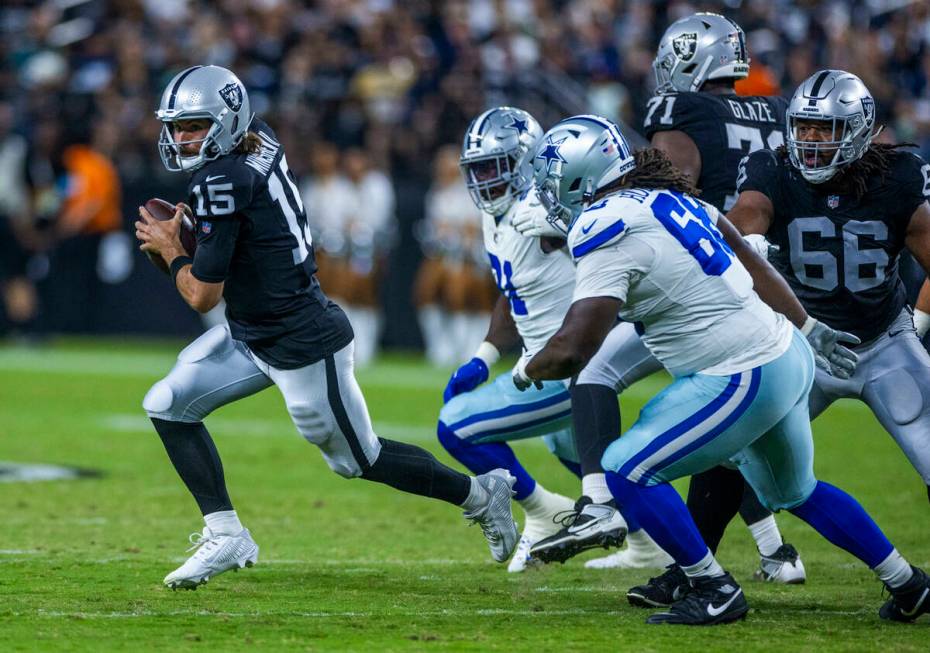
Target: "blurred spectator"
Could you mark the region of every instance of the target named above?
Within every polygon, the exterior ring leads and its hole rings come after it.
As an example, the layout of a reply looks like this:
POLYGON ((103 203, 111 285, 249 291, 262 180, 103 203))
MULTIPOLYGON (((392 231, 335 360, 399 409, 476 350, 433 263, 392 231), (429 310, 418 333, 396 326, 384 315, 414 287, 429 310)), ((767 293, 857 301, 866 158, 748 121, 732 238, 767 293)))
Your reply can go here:
POLYGON ((367 154, 361 149, 353 148, 346 151, 343 158, 343 169, 349 186, 347 222, 344 226, 344 239, 347 244, 345 275, 340 288, 344 301, 341 305, 348 315, 356 335, 355 354, 357 364, 363 366, 369 363, 376 354, 381 328, 380 283, 385 273, 386 255, 392 244, 396 229, 394 190, 386 174, 372 168, 367 154))
POLYGON ((414 287, 414 298, 429 360, 436 365, 448 366, 467 359, 486 334, 489 316, 498 293, 493 284, 482 241, 481 215, 471 199, 458 166, 460 147, 448 144, 440 149, 434 161, 434 179, 426 198, 425 218, 419 225, 419 237, 425 253, 414 287))
MULTIPOLYGON (((85 132, 94 152, 110 160, 128 194, 123 220, 156 189, 181 188, 181 180, 164 172, 155 147, 159 125, 151 116, 166 82, 178 71, 194 63, 213 63, 233 68, 249 89, 254 110, 275 128, 295 160, 288 162, 304 185, 320 261, 321 280, 328 293, 347 299, 356 290, 340 287, 351 271, 349 224, 358 220, 354 193, 366 193, 339 172, 339 152, 361 148, 371 169, 393 181, 423 178, 444 144, 458 142, 470 118, 489 106, 508 103, 529 110, 546 127, 567 114, 594 111, 624 120, 633 140, 654 85, 651 64, 659 36, 670 22, 693 11, 718 11, 734 19, 745 28, 753 67, 751 92, 791 94, 802 80, 821 67, 843 67, 861 76, 876 97, 878 119, 888 126, 885 137, 914 142, 925 157, 930 156, 930 2, 772 0, 768 2, 673 0, 409 0, 265 0, 250 3, 239 0, 72 0, 6 0, 0 7, 0 100, 12 108, 13 124, 0 127, 0 177, 12 181, 22 137, 27 140, 25 218, 2 217, 0 225, 16 224, 26 255, 4 254, 3 275, 29 260, 34 277, 44 274, 42 251, 60 234, 95 238, 99 217, 85 222, 88 196, 64 196, 61 179, 86 179, 103 171, 86 151, 66 172, 60 144, 76 126, 85 132)), ((112 282, 127 273, 117 239, 109 238, 101 271, 112 282)), ((32 314, 36 308, 17 281, 3 303, 16 314, 32 314)), ((60 251, 47 283, 69 271, 61 259, 77 240, 60 251)), ((68 328, 88 328, 88 320, 78 319, 68 328)), ((399 223, 408 226, 414 218, 401 214, 399 223)))

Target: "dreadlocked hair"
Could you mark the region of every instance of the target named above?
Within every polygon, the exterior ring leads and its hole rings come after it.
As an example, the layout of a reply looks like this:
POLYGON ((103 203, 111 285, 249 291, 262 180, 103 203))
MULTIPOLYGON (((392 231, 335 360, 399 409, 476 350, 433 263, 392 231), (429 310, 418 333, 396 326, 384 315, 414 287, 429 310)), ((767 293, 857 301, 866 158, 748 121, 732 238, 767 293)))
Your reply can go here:
POLYGON ((254 131, 248 131, 236 147, 234 151, 238 154, 256 154, 262 149, 262 142, 259 136, 254 131))
POLYGON ((605 195, 623 188, 669 189, 697 197, 700 193, 688 176, 673 165, 671 161, 663 151, 655 148, 645 148, 634 151, 635 168, 628 173, 598 190, 594 198, 596 200, 605 195))
MULTIPOLYGON (((915 143, 903 142, 894 144, 882 143, 872 143, 860 159, 840 169, 839 173, 833 178, 821 185, 830 190, 842 190, 844 194, 853 195, 857 201, 862 199, 868 191, 868 183, 870 179, 875 178, 882 184, 891 170, 891 154, 900 148, 917 147, 915 143)), ((783 159, 790 160, 787 147, 783 145, 776 149, 776 154, 783 159)))

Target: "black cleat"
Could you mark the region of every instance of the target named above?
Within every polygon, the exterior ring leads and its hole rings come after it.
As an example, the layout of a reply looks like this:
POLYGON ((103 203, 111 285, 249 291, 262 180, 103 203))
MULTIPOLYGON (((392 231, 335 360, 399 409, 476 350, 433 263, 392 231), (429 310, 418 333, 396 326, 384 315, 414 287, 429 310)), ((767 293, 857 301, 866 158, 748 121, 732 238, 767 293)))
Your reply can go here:
POLYGON ((700 577, 691 579, 691 589, 679 600, 673 603, 667 611, 651 615, 645 622, 650 624, 703 625, 713 625, 731 622, 745 618, 749 607, 741 588, 728 572, 718 577, 700 577))
POLYGON ((912 566, 913 576, 901 587, 894 589, 886 586, 892 597, 882 605, 879 611, 879 616, 884 619, 902 622, 909 622, 914 620, 922 614, 930 612, 930 578, 922 569, 912 566))
POLYGON ((686 575, 677 564, 667 566, 667 571, 658 577, 650 578, 648 583, 631 588, 626 595, 630 604, 639 607, 649 608, 666 607, 683 598, 686 593, 691 589, 686 575))
POLYGON ((531 556, 545 563, 565 561, 586 550, 600 547, 605 548, 622 546, 627 533, 625 520, 616 509, 612 501, 605 504, 593 503, 589 497, 583 495, 575 504, 574 509, 565 513, 559 520, 564 527, 553 535, 537 542, 530 550, 531 556))

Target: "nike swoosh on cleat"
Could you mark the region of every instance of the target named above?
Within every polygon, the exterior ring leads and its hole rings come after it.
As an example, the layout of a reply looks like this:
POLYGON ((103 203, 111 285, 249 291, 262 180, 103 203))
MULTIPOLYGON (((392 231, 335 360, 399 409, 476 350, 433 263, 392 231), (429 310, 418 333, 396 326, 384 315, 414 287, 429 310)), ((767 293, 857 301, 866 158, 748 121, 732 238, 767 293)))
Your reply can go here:
POLYGON ((595 220, 586 227, 582 227, 581 230, 582 234, 587 235, 591 230, 594 226, 596 224, 597 220, 595 220))
POLYGON ((911 611, 907 611, 901 610, 902 615, 908 617, 912 617, 916 615, 920 609, 923 603, 927 597, 928 593, 930 593, 930 589, 925 588, 923 593, 913 609, 911 611))
POLYGON ((209 182, 215 180, 225 177, 224 173, 219 175, 215 175, 206 177, 205 182, 209 182))
POLYGON ((718 616, 726 610, 732 603, 735 599, 741 595, 742 591, 740 588, 731 598, 719 607, 713 605, 712 603, 707 606, 707 612, 710 616, 714 617, 718 616))

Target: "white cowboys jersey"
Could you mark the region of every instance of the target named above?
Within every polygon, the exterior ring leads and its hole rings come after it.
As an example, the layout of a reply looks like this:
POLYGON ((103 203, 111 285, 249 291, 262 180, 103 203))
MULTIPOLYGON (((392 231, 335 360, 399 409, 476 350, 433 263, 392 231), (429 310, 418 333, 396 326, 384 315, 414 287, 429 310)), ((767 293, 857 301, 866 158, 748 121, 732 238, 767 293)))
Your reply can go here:
POLYGON ((625 302, 619 314, 624 320, 640 323, 643 342, 673 376, 682 376, 695 373, 726 375, 744 371, 773 360, 787 350, 792 337, 792 325, 761 301, 753 290, 751 278, 715 226, 719 213, 711 206, 682 193, 666 190, 625 189, 589 207, 573 224, 567 241, 576 264, 576 284, 573 301, 593 297, 611 296, 625 302))
POLYGON ((483 214, 483 235, 493 274, 499 288, 510 302, 511 313, 528 355, 540 350, 561 325, 571 301, 575 272, 570 258, 563 249, 546 254, 542 250, 539 238, 522 236, 512 225, 512 218, 522 212, 529 211, 546 212, 538 201, 534 188, 520 195, 499 221, 489 214, 483 214))

